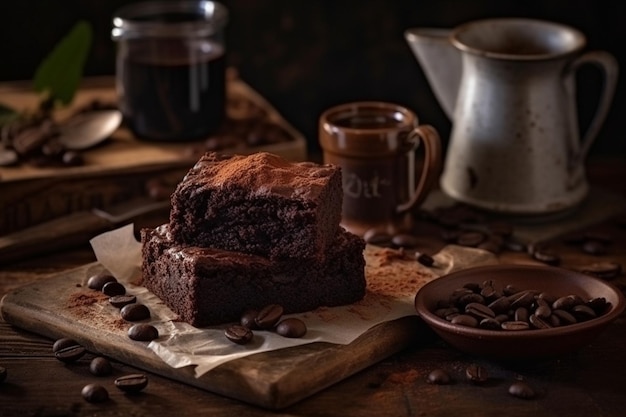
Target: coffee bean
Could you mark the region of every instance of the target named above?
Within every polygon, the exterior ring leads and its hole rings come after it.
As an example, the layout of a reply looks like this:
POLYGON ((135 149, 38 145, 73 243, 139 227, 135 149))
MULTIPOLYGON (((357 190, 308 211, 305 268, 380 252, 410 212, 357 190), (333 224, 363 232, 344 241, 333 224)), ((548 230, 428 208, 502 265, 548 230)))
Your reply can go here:
POLYGON ((52 348, 52 352, 55 353, 60 350, 67 347, 79 345, 80 344, 73 339, 69 338, 61 338, 57 340, 53 344, 52 348))
POLYGON ((526 244, 518 240, 511 237, 504 239, 503 245, 505 249, 515 252, 527 252, 528 248, 527 248, 526 244))
POLYGON ((511 331, 515 331, 528 330, 530 327, 528 322, 522 321, 508 321, 501 323, 501 328, 505 330, 511 331))
POLYGON ((83 346, 79 345, 75 345, 58 349, 54 354, 57 359, 63 362, 68 363, 74 362, 81 358, 84 354, 85 356, 86 350, 83 346))
POLYGON ((477 327, 478 325, 478 320, 473 316, 465 314, 460 314, 451 319, 451 323, 454 324, 470 327, 477 327))
POLYGON ((123 307, 136 302, 136 296, 128 294, 123 294, 125 295, 119 295, 113 296, 109 298, 109 303, 115 307, 120 309, 123 307))
POLYGON ((519 307, 529 307, 534 301, 534 291, 527 290, 508 296, 511 304, 511 308, 516 309, 519 307))
POLYGON ((133 340, 140 341, 150 341, 158 338, 158 330, 153 326, 149 324, 144 323, 136 324, 129 328, 128 333, 129 338, 133 340))
POLYGON ((435 261, 433 257, 427 254, 423 253, 417 253, 415 254, 417 262, 425 266, 429 267, 433 266, 435 261))
POLYGON ((567 311, 558 309, 554 309, 552 313, 552 315, 553 315, 559 318, 560 322, 563 324, 573 324, 577 323, 577 319, 571 314, 567 311))
POLYGON ((89 278, 87 282, 88 288, 96 290, 101 291, 104 285, 110 282, 117 282, 116 278, 110 274, 106 272, 102 272, 94 275, 89 278))
POLYGON ((307 330, 306 324, 301 320, 297 318, 288 318, 279 322, 276 328, 276 331, 279 335, 290 338, 298 338, 302 337, 306 334, 307 330))
POLYGON ((104 294, 109 296, 124 295, 126 292, 124 285, 116 281, 112 282, 108 282, 102 286, 102 291, 104 294))
POLYGON ((434 314, 441 318, 445 318, 453 314, 457 314, 459 313, 459 309, 455 307, 445 307, 447 308, 442 308, 435 310, 434 314))
POLYGON ((486 285, 481 289, 480 294, 482 296, 486 299, 488 299, 492 300, 500 296, 500 295, 493 286, 494 285, 486 285))
POLYGON ((398 234, 393 236, 391 242, 395 246, 405 248, 412 248, 418 246, 418 240, 415 236, 408 234, 398 234))
POLYGON ((258 316, 258 311, 250 309, 244 312, 241 317, 240 322, 241 325, 250 329, 253 330, 259 329, 255 321, 257 314, 258 316))
POLYGON ((81 392, 83 398, 87 401, 91 403, 100 403, 108 400, 109 396, 108 392, 105 387, 101 385, 92 383, 84 386, 81 392))
POLYGON ((435 369, 428 374, 427 381, 428 383, 438 385, 445 385, 451 383, 451 378, 449 374, 445 371, 441 369, 435 369))
POLYGON ((610 304, 611 303, 608 303, 604 297, 597 297, 589 300, 586 304, 587 305, 593 309, 598 315, 602 314, 606 311, 610 304))
POLYGON ((120 377, 115 379, 114 383, 117 388, 127 393, 133 394, 142 391, 146 387, 148 383, 148 379, 146 375, 137 373, 139 374, 131 374, 120 377))
POLYGON ((479 323, 479 328, 487 330, 500 330, 501 328, 501 323, 497 320, 494 318, 483 318, 479 323))
POLYGON ((473 302, 475 303, 470 303, 465 306, 465 313, 473 316, 480 320, 487 318, 495 318, 495 313, 489 307, 483 304, 473 302))
POLYGON ((510 296, 512 295, 520 292, 519 289, 514 286, 509 284, 510 285, 506 285, 503 289, 503 295, 510 296))
POLYGON ((277 304, 270 304, 259 311, 258 315, 255 319, 256 324, 262 329, 268 329, 273 328, 280 319, 283 313, 283 307, 277 304))
POLYGON ((528 322, 529 320, 529 312, 527 308, 525 307, 520 307, 514 310, 514 316, 513 316, 515 321, 528 322))
POLYGON ((392 237, 387 233, 383 231, 376 229, 369 229, 364 233, 363 238, 366 243, 379 246, 386 246, 391 244, 392 237))
POLYGON ((472 247, 476 247, 484 241, 486 237, 484 233, 476 231, 470 231, 468 232, 464 232, 460 234, 457 240, 457 243, 462 246, 472 247))
POLYGON ((143 304, 133 303, 134 304, 129 304, 121 308, 120 312, 121 316, 124 320, 131 321, 138 321, 147 319, 151 316, 149 308, 143 304))
POLYGON ((68 166, 79 166, 84 164, 84 160, 83 155, 76 151, 67 150, 69 151, 64 152, 62 156, 62 161, 63 165, 68 166))
POLYGON ((508 297, 504 296, 504 295, 500 297, 491 302, 488 306, 495 313, 502 313, 508 311, 510 307, 510 302, 508 298, 508 297))
POLYGON ((508 391, 510 395, 520 398, 525 399, 530 399, 534 398, 536 394, 534 390, 530 385, 523 381, 516 381, 510 385, 508 391))
POLYGON ((18 154, 14 150, 6 148, 0 145, 0 165, 5 167, 12 166, 17 164, 19 160, 18 154))
POLYGON ((90 363, 89 369, 92 374, 96 376, 106 376, 112 374, 113 368, 110 362, 107 358, 99 356, 92 359, 90 363))
POLYGON ((482 295, 474 293, 470 293, 461 296, 458 301, 458 304, 464 306, 468 304, 473 303, 483 304, 485 303, 485 299, 482 295))
POLYGON ((552 314, 552 310, 549 306, 545 305, 541 305, 535 309, 535 315, 543 319, 547 318, 552 314))
POLYGON ((470 382, 478 384, 485 383, 488 379, 488 373, 486 369, 479 365, 471 364, 466 369, 466 377, 470 382))
POLYGON ((4 382, 6 380, 8 373, 6 368, 2 366, 0 366, 0 383, 4 382))
POLYGON ((253 332, 247 327, 240 325, 233 325, 226 328, 224 332, 226 338, 235 343, 243 345, 249 343, 253 338, 253 332))
POLYGON ((535 314, 531 314, 529 318, 529 322, 534 328, 539 329, 547 329, 552 327, 549 321, 541 317, 540 317, 535 314))
POLYGON ((575 305, 571 310, 571 314, 579 321, 584 321, 592 319, 597 317, 596 313, 592 308, 588 306, 583 304, 575 305))
POLYGON ((558 309, 561 310, 570 310, 573 306, 577 304, 576 300, 573 296, 569 295, 568 296, 564 296, 559 298, 552 303, 552 308, 556 310, 558 309))
POLYGON ((560 264, 561 260, 559 256, 555 253, 547 249, 540 249, 533 250, 532 255, 533 259, 551 266, 556 266, 560 264))
POLYGON ((598 277, 599 278, 608 280, 613 279, 620 275, 622 269, 621 264, 614 262, 607 261, 605 262, 599 262, 590 264, 579 268, 580 272, 598 277))

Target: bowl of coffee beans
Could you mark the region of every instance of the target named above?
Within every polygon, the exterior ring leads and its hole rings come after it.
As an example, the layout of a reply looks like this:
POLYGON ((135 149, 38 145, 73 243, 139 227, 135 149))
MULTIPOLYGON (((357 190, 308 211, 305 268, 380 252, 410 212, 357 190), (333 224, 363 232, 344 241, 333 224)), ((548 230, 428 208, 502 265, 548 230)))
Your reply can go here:
POLYGON ((521 359, 559 356, 579 349, 590 343, 610 323, 624 311, 625 303, 623 293, 611 284, 589 275, 552 266, 518 265, 491 265, 462 270, 437 278, 421 288, 415 296, 415 307, 418 314, 442 339, 452 346, 464 352, 496 359, 521 359))

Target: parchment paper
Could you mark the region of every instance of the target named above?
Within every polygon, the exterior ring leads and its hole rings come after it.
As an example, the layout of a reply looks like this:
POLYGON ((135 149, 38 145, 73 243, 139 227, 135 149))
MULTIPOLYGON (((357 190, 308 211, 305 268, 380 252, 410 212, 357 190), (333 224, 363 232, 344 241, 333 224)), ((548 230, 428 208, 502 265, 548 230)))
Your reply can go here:
POLYGON ((367 293, 363 300, 352 305, 328 308, 319 308, 312 312, 290 315, 302 319, 306 324, 308 330, 303 338, 285 338, 271 331, 255 331, 253 341, 246 345, 236 345, 224 337, 224 326, 197 328, 177 320, 177 316, 154 295, 144 288, 133 283, 140 283, 141 243, 136 240, 133 233, 133 224, 118 229, 99 235, 90 241, 98 261, 125 285, 128 293, 136 295, 139 301, 149 307, 152 315, 151 322, 159 331, 159 337, 148 345, 164 362, 175 368, 195 365, 195 376, 199 377, 222 363, 252 354, 315 342, 328 342, 338 344, 349 344, 372 327, 380 323, 415 314, 413 303, 417 290, 426 283, 439 276, 465 267, 497 263, 495 256, 487 251, 453 245, 447 246, 434 256, 435 264, 429 269, 412 259, 404 257, 401 251, 368 246, 365 252, 366 264, 367 293))

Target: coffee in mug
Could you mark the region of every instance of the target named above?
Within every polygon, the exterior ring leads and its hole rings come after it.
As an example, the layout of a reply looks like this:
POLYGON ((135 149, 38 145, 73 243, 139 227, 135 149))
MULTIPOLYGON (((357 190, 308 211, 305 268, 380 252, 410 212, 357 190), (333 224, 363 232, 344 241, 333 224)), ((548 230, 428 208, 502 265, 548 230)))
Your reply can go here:
POLYGON ((363 236, 366 231, 375 229, 389 233, 395 233, 409 230, 412 226, 411 212, 419 206, 437 181, 442 161, 441 141, 437 132, 431 125, 419 125, 416 114, 405 107, 390 103, 373 101, 343 104, 326 110, 319 119, 319 141, 323 150, 324 162, 340 166, 342 170, 343 199, 342 206, 342 226, 353 233, 363 236), (420 143, 424 147, 424 162, 421 171, 417 176, 415 160, 416 151, 420 143))

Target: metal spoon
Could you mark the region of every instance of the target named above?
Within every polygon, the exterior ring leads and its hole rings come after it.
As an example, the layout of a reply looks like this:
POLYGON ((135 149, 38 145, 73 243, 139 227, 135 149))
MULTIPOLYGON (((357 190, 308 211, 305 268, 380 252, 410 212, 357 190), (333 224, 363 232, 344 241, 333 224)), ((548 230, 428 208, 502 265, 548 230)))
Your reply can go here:
POLYGON ((58 140, 68 149, 73 150, 83 150, 94 146, 100 143, 109 137, 119 126, 122 120, 122 113, 118 110, 110 109, 104 110, 95 110, 77 114, 61 124, 58 140))

